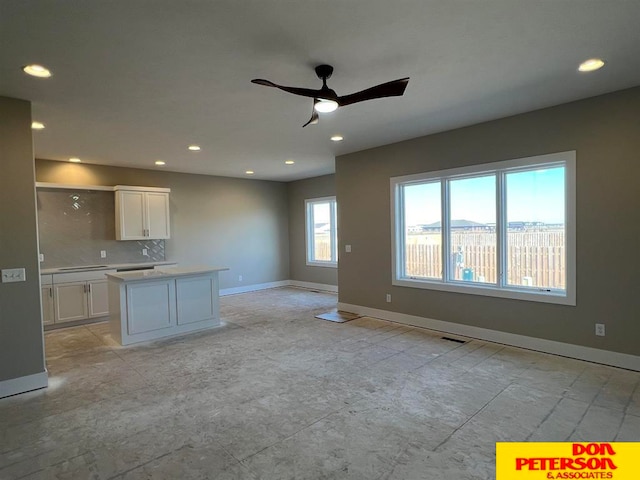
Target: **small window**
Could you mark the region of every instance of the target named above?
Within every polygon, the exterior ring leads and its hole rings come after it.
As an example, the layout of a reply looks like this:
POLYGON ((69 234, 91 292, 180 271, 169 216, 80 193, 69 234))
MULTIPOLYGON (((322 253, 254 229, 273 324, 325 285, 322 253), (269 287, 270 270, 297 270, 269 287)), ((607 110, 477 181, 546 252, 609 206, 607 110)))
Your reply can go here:
POLYGON ((337 240, 336 201, 335 197, 323 197, 325 198, 310 199, 305 201, 306 213, 306 239, 307 265, 331 267, 337 267, 337 240))
POLYGON ((393 285, 571 305, 575 304, 575 151, 399 177, 391 178, 393 262, 393 285))

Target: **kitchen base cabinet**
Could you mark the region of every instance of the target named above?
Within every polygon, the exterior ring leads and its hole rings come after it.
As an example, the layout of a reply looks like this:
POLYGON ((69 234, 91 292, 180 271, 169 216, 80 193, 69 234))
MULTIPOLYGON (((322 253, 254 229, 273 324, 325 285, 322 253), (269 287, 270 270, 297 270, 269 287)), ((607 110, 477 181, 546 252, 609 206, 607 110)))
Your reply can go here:
POLYGON ((54 323, 54 311, 53 290, 53 286, 47 287, 41 287, 42 309, 42 315, 43 325, 50 325, 54 323))
POLYGON ((80 320, 88 318, 87 291, 86 281, 54 285, 55 309, 55 323, 67 322, 71 321, 80 320))
POLYGON ((167 268, 141 272, 121 272, 108 275, 110 320, 112 336, 122 345, 126 345, 213 327, 220 325, 218 272, 227 268, 167 268))
POLYGON ((105 274, 116 270, 107 271, 79 272, 41 275, 41 289, 43 326, 50 327, 71 322, 77 322, 109 316, 108 285, 105 274))
POLYGON ((42 316, 43 325, 45 326, 54 324, 54 300, 52 280, 52 275, 41 275, 41 294, 42 316))

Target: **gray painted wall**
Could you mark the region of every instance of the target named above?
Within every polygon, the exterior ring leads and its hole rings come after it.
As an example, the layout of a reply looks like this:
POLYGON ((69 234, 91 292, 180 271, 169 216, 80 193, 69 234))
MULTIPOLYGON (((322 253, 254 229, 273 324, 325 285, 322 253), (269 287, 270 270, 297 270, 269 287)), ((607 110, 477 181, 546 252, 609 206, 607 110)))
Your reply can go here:
POLYGON ((232 270, 220 273, 221 289, 289 279, 289 253, 287 188, 285 183, 187 174, 152 170, 136 169, 40 160, 36 160, 36 177, 38 182, 90 185, 135 185, 171 188, 170 200, 171 220, 171 239, 165 241, 166 260, 177 262, 182 265, 207 265, 228 267, 232 270), (238 275, 243 275, 243 280, 239 282, 238 275))
POLYGON ((0 178, 0 268, 25 268, 27 282, 11 283, 0 283, 0 382, 20 377, 44 372, 43 338, 41 318, 41 308, 38 257, 36 210, 34 179, 34 166, 31 131, 31 104, 26 101, 0 97, 0 167, 2 171, 0 178))
POLYGON ((342 255, 339 265, 339 301, 374 308, 636 355, 640 355, 640 286, 640 115, 640 87, 598 97, 338 157, 336 161, 336 177, 340 246, 351 244, 354 252, 342 255), (577 150, 577 306, 573 307, 391 286, 390 177, 557 152, 577 150), (595 337, 594 323, 606 323, 606 337, 595 337), (393 304, 385 303, 385 295, 392 292, 393 304))
POLYGON ((337 268, 328 267, 306 266, 305 227, 305 200, 330 196, 335 196, 336 192, 335 185, 335 175, 328 175, 287 183, 289 210, 289 234, 290 256, 290 278, 293 280, 331 285, 338 285, 337 268))

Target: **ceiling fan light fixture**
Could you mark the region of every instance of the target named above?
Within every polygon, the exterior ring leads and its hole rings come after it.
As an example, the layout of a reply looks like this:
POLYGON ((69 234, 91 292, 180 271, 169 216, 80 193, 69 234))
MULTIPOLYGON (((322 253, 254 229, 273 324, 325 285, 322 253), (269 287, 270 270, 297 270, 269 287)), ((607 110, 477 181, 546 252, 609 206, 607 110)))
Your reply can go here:
POLYGON ((597 70, 603 67, 605 63, 602 59, 596 58, 591 58, 581 63, 577 69, 581 72, 589 72, 597 70))
POLYGON ((50 70, 43 66, 38 64, 29 64, 31 65, 26 65, 21 68, 26 74, 37 77, 42 78, 48 78, 52 76, 50 70))
POLYGON ((314 108, 317 112, 322 113, 329 113, 335 111, 339 106, 337 102, 333 100, 323 99, 319 99, 319 101, 314 104, 314 108))

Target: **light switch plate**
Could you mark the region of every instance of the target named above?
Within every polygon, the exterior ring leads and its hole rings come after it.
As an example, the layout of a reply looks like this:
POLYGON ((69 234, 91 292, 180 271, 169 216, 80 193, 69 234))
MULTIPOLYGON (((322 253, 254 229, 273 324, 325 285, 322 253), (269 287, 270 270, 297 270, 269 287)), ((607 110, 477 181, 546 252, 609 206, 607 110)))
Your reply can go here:
POLYGON ((13 269, 5 269, 1 270, 2 283, 21 282, 27 281, 26 280, 25 268, 17 268, 13 269))
POLYGON ((347 253, 351 253, 352 249, 351 245, 345 245, 345 252, 347 253))

